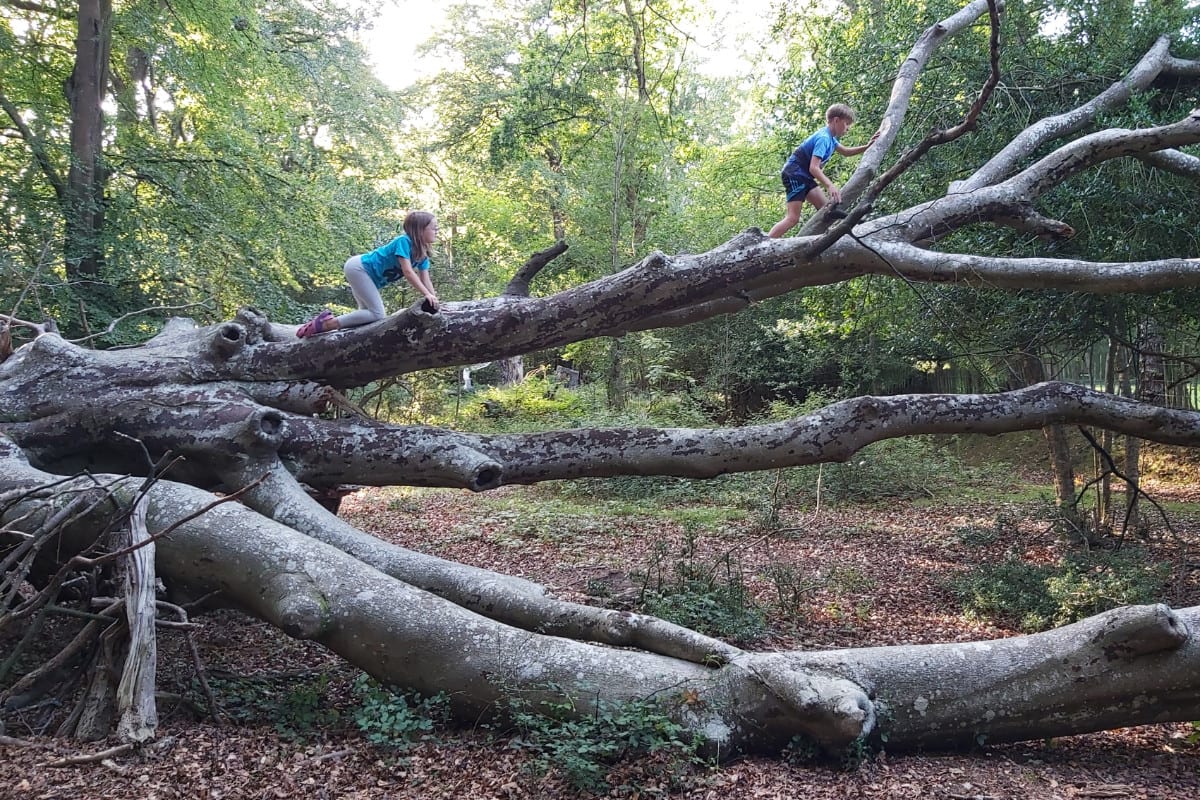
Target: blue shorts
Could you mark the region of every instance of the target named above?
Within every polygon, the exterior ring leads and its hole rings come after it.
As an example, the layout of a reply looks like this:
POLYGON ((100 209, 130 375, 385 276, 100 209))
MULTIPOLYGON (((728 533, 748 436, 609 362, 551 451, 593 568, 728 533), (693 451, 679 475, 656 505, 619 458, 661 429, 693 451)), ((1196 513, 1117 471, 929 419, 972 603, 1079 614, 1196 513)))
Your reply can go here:
POLYGON ((803 201, 811 190, 817 187, 816 181, 809 177, 797 175, 791 175, 787 173, 781 173, 781 178, 786 194, 786 201, 791 202, 797 200, 803 201))

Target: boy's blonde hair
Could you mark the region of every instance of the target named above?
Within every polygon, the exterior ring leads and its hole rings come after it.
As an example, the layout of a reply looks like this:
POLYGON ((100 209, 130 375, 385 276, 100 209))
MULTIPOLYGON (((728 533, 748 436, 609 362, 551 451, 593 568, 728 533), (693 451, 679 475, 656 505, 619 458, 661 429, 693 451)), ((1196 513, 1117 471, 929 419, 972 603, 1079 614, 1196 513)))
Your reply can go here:
POLYGON ((843 118, 852 123, 856 121, 856 115, 853 109, 848 105, 841 103, 835 103, 827 109, 825 117, 827 123, 832 121, 835 118, 843 118))

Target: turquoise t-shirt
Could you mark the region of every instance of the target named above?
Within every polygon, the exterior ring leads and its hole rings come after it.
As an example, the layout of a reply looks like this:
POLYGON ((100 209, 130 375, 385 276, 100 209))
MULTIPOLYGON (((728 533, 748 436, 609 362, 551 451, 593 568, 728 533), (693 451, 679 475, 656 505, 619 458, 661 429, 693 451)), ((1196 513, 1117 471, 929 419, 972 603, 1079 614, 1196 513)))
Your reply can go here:
MULTIPOLYGON (((378 289, 403 278, 398 258, 402 257, 411 261, 412 242, 407 234, 402 234, 383 246, 361 256, 364 269, 372 279, 378 289)), ((428 256, 413 267, 417 270, 428 270, 430 266, 428 256)))

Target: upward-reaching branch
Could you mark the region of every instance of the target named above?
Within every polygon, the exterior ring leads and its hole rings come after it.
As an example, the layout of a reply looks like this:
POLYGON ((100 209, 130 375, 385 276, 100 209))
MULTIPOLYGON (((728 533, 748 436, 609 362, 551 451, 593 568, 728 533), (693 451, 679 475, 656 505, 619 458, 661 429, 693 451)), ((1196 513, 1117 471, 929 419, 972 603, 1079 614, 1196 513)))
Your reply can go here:
MULTIPOLYGON (((899 69, 888 104, 883 114, 879 128, 881 135, 875 146, 864 153, 854 173, 841 190, 846 205, 853 205, 878 172, 884 157, 899 133, 907 114, 915 87, 929 60, 944 41, 967 29, 993 7, 993 0, 974 0, 958 12, 928 28, 920 37, 899 69)), ((807 225, 802 230, 802 234, 810 233, 807 225)))
POLYGON ((1133 95, 1147 88, 1160 74, 1200 74, 1200 62, 1172 58, 1169 52, 1170 38, 1165 36, 1159 38, 1133 69, 1121 80, 1116 82, 1103 92, 1080 106, 1062 114, 1040 120, 1015 137, 998 153, 966 180, 952 184, 948 190, 952 193, 968 192, 996 183, 1011 174, 1020 162, 1048 141, 1068 136, 1093 123, 1101 113, 1125 106, 1133 95))

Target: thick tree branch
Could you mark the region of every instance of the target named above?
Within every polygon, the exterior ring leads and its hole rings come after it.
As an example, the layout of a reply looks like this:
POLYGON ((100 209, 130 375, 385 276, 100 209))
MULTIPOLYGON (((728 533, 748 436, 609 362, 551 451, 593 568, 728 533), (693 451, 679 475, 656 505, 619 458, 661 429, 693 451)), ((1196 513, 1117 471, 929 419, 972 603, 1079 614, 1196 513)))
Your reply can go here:
MULTIPOLYGON (((845 205, 853 205, 863 191, 874 179, 888 150, 901 129, 909 107, 915 87, 931 57, 945 40, 968 29, 983 15, 989 13, 990 0, 974 0, 958 12, 928 28, 920 37, 901 66, 894 82, 890 98, 879 125, 881 136, 875 145, 864 153, 854 173, 841 190, 845 205)), ((806 224, 801 233, 810 234, 806 224)))
POLYGON ((719 429, 586 429, 538 434, 481 437, 480 449, 493 455, 503 465, 506 483, 526 483, 591 476, 662 475, 703 478, 736 472, 845 461, 868 444, 890 438, 949 432, 994 434, 1037 429, 1053 424, 1086 424, 1164 443, 1200 446, 1200 413, 1167 409, 1065 383, 1043 383, 1015 391, 991 395, 908 395, 857 398, 836 403, 812 414, 769 425, 719 429))
MULTIPOLYGON (((831 651, 739 654, 720 667, 638 651, 591 645, 502 625, 388 576, 340 549, 312 540, 237 503, 211 507, 211 494, 160 480, 146 491, 148 529, 172 531, 159 540, 158 569, 164 580, 202 592, 220 591, 227 599, 284 630, 311 637, 381 679, 426 693, 447 692, 458 715, 471 718, 494 712, 507 693, 518 691, 531 702, 569 700, 576 715, 593 714, 598 705, 659 697, 668 711, 725 755, 748 750, 777 750, 800 733, 829 748, 839 748, 882 727, 890 749, 946 746, 1083 732, 1111 726, 1196 718, 1200 711, 1200 640, 1191 632, 1200 621, 1200 608, 1174 612, 1161 606, 1121 609, 1055 631, 998 641, 831 651), (297 595, 297 581, 320 602, 305 612, 287 601, 297 595)), ((0 437, 0 492, 45 484, 50 476, 29 467, 10 443, 0 437)), ((126 504, 139 491, 138 482, 109 478, 126 504)), ((8 507, 0 523, 11 526, 23 509, 8 507)))
MULTIPOLYGON (((858 235, 862 242, 842 239, 813 262, 803 258, 808 239, 762 240, 739 250, 670 258, 658 253, 621 273, 548 297, 447 303, 431 324, 421 320, 409 309, 379 323, 312 339, 245 348, 221 366, 224 378, 254 379, 324 378, 336 386, 362 385, 376 379, 429 368, 477 363, 562 345, 583 339, 648 329, 672 321, 687 322, 742 308, 746 303, 784 294, 802 287, 829 284, 872 273, 895 277, 897 268, 909 279, 976 284, 994 275, 1001 286, 1035 283, 1045 288, 1076 289, 1098 292, 1149 291, 1200 285, 1200 262, 1184 259, 1118 264, 1042 259, 993 259, 941 254, 858 235)), ((923 216, 925 231, 907 219, 892 218, 890 224, 916 239, 937 234, 949 219, 948 210, 923 216)), ((1003 215, 1020 206, 1016 198, 997 204, 992 214, 1003 215)), ((970 208, 965 204, 954 209, 965 218, 970 208)))
POLYGON ((1184 75, 1200 73, 1200 62, 1183 60, 1171 57, 1169 53, 1170 38, 1164 36, 1159 38, 1136 66, 1122 79, 1088 102, 1066 113, 1040 120, 1017 136, 966 180, 952 184, 949 191, 953 194, 971 191, 1003 180, 1016 169, 1018 163, 1049 141, 1070 135, 1092 124, 1102 113, 1124 106, 1135 93, 1147 89, 1158 76, 1163 73, 1184 75))
POLYGON ((793 669, 830 669, 869 688, 876 703, 887 709, 888 748, 898 739, 907 746, 944 747, 956 742, 971 745, 1020 740, 1035 726, 1049 737, 1080 733, 1079 722, 1085 713, 1105 728, 1167 720, 1177 706, 1195 707, 1200 700, 1200 687, 1192 671, 1200 656, 1200 607, 1175 612, 1162 605, 1121 608, 1065 627, 1033 635, 987 642, 848 650, 801 655, 790 660, 793 669))
POLYGON ((988 10, 991 33, 989 39, 989 74, 987 80, 961 122, 947 129, 933 131, 915 147, 903 154, 891 168, 870 185, 863 195, 860 205, 844 220, 838 223, 811 245, 807 251, 809 258, 817 256, 843 235, 851 231, 866 214, 886 189, 891 184, 935 147, 952 142, 976 129, 979 117, 1000 81, 1000 25, 998 1, 992 0, 988 4, 988 10))
POLYGON ((1004 182, 963 193, 953 193, 889 216, 876 219, 859 226, 856 235, 863 238, 873 236, 890 239, 902 239, 912 242, 938 238, 966 225, 1020 216, 1019 210, 1081 172, 1111 159, 1148 154, 1184 145, 1200 142, 1200 109, 1196 109, 1178 122, 1168 125, 1136 130, 1111 129, 1090 134, 1059 148, 1004 182))

